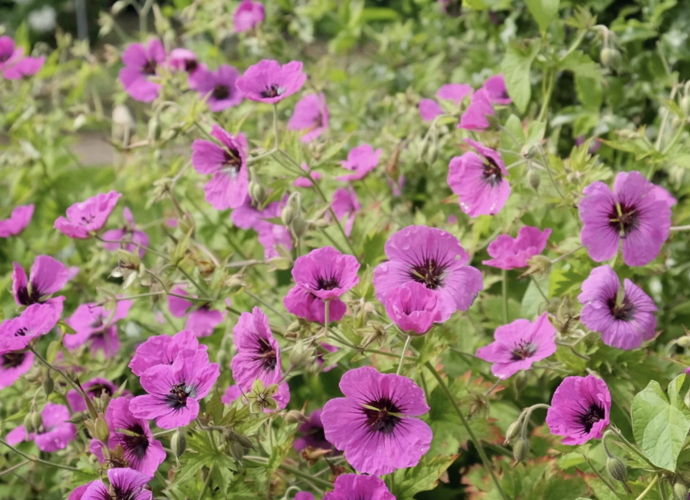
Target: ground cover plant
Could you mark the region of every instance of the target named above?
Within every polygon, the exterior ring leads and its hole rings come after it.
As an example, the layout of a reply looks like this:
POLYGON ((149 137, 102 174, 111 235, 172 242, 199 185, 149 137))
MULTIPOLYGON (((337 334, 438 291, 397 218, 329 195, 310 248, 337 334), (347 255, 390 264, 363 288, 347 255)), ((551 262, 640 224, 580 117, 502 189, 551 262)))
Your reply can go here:
POLYGON ((99 13, 99 34, 80 40, 58 26, 49 38, 13 14, 0 39, 0 498, 89 500, 204 499, 390 500, 435 499, 687 499, 690 482, 690 354, 690 297, 688 167, 690 92, 689 8, 681 2, 569 2, 554 0, 468 0, 378 2, 317 0, 264 2, 119 0, 99 13))

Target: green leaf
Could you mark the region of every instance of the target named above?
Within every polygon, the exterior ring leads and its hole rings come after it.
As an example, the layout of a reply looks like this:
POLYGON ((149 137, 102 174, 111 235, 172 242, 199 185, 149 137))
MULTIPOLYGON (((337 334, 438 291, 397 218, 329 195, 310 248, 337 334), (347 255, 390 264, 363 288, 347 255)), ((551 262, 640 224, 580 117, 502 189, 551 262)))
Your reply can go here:
POLYGON ((520 111, 524 113, 530 100, 531 95, 530 74, 530 68, 541 47, 541 40, 535 40, 526 48, 515 42, 512 41, 502 62, 502 70, 507 88, 509 94, 520 111))
POLYGON ((603 80, 601 68, 598 64, 593 61, 590 57, 579 50, 576 50, 569 54, 559 65, 560 69, 570 71, 577 76, 589 78, 599 81, 603 80))
POLYGON ((224 405, 221 400, 221 397, 218 391, 214 391, 213 395, 206 405, 206 413, 210 414, 213 420, 214 424, 220 425, 223 417, 224 405))
POLYGON ((49 345, 46 352, 46 360, 51 364, 53 364, 57 356, 60 346, 60 342, 54 339, 49 345))
POLYGON ((448 468, 454 462, 454 457, 448 457, 440 456, 429 459, 427 454, 415 468, 399 469, 393 474, 394 486, 392 492, 397 500, 412 500, 417 492, 432 490, 436 485, 439 478, 448 468))
POLYGON ((690 427, 690 411, 683 403, 678 391, 686 376, 682 374, 670 383, 668 389, 669 399, 667 399, 660 386, 656 381, 651 381, 646 388, 635 396, 632 406, 633 432, 637 443, 641 450, 654 465, 671 471, 675 470, 677 460, 690 427))
POLYGON ((580 101, 586 109, 599 110, 603 102, 603 93, 601 84, 595 79, 584 77, 580 75, 576 75, 575 82, 575 86, 578 97, 580 101))
POLYGON ((546 32, 549 26, 558 15, 559 0, 526 0, 527 5, 530 12, 539 26, 540 30, 542 34, 546 32))

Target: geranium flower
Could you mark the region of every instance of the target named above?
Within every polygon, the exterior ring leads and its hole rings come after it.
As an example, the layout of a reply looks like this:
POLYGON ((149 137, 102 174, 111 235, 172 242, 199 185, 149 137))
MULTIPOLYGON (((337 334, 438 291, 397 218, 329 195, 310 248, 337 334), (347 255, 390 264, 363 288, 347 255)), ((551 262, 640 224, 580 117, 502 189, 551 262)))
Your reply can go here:
POLYGON ((605 382, 590 374, 586 377, 569 376, 564 379, 553 395, 551 406, 547 411, 546 422, 552 435, 564 436, 562 443, 568 445, 581 445, 592 439, 600 439, 610 420, 611 396, 605 382))
POLYGON ((323 500, 349 500, 353 499, 362 500, 395 500, 395 496, 391 494, 383 480, 374 476, 367 476, 352 474, 344 474, 337 477, 334 487, 334 491, 330 491, 325 493, 323 500))
POLYGON ((31 220, 34 212, 34 204, 23 206, 18 206, 13 209, 9 219, 0 220, 0 238, 6 238, 18 235, 27 227, 31 220))
POLYGON ((583 190, 584 196, 579 205, 579 210, 583 225, 581 233, 582 244, 586 247, 591 258, 597 262, 611 259, 617 252, 622 239, 623 259, 628 266, 643 266, 655 259, 668 236, 671 223, 671 212, 668 199, 670 195, 661 188, 653 184, 637 171, 618 173, 614 182, 613 193, 607 185, 599 181, 592 183, 583 190))
POLYGON ((619 278, 610 266, 606 265, 592 270, 589 276, 582 284, 582 292, 577 298, 583 306, 581 313, 581 322, 592 331, 601 332, 602 340, 605 344, 619 349, 630 350, 640 348, 643 342, 655 338, 656 320, 654 313, 658 310, 655 303, 643 290, 634 284, 628 279, 624 279, 624 287, 621 294, 621 286, 619 278))
POLYGON ((443 114, 443 109, 434 99, 425 98, 420 100, 419 105, 419 109, 420 115, 424 121, 432 121, 438 116, 443 114))
POLYGON ((248 193, 248 175, 246 163, 248 144, 244 135, 240 133, 236 137, 214 124, 211 135, 219 141, 221 145, 206 140, 196 139, 193 143, 192 164, 196 171, 202 174, 213 174, 212 178, 205 185, 206 200, 218 210, 224 210, 228 208, 236 208, 242 205, 248 193))
POLYGON ((23 352, 6 352, 0 356, 0 390, 13 385, 19 378, 25 374, 32 368, 34 360, 34 355, 30 352, 23 352))
POLYGON ((500 235, 493 241, 489 245, 487 250, 492 259, 483 261, 482 264, 506 270, 510 270, 518 268, 527 267, 529 261, 533 256, 541 254, 545 248, 548 239, 552 231, 547 227, 543 232, 535 227, 523 226, 519 230, 516 238, 506 235, 500 235))
POLYGON ((131 211, 127 206, 123 210, 123 216, 126 222, 123 228, 106 231, 103 235, 103 240, 121 242, 123 243, 104 243, 104 248, 113 251, 117 250, 124 245, 124 249, 133 254, 139 248, 139 257, 142 259, 146 251, 143 247, 148 247, 149 243, 148 235, 143 231, 135 229, 135 222, 131 211))
POLYGON ((172 69, 178 71, 184 71, 191 75, 201 66, 194 52, 190 50, 182 48, 176 48, 171 51, 169 60, 169 64, 172 69))
MULTIPOLYGON (((288 312, 308 321, 324 324, 325 320, 325 301, 307 290, 296 284, 283 299, 284 306, 288 312)), ((346 304, 338 298, 330 299, 329 306, 329 322, 336 322, 340 321, 346 312, 347 308, 346 304)))
POLYGON ((114 468, 107 470, 107 476, 110 484, 110 488, 100 480, 91 481, 83 494, 80 500, 152 500, 152 492, 146 488, 149 478, 137 471, 129 468, 114 468))
POLYGON ((377 166, 382 150, 380 148, 374 151, 373 147, 368 144, 363 144, 350 150, 347 160, 341 162, 342 167, 355 173, 337 177, 338 181, 350 181, 362 179, 377 166))
POLYGON ((98 231, 103 227, 121 195, 113 190, 107 193, 101 193, 82 202, 74 204, 68 208, 66 213, 67 218, 61 216, 56 219, 53 227, 69 237, 77 239, 85 239, 90 237, 92 233, 98 231))
POLYGON ((293 113, 288 123, 288 129, 306 132, 301 138, 301 142, 308 143, 314 140, 324 133, 328 129, 329 119, 329 114, 324 93, 305 95, 296 105, 293 113))
POLYGON ((23 49, 15 45, 15 43, 13 39, 7 36, 0 36, 0 71, 4 72, 6 69, 11 67, 19 61, 23 54, 23 49))
POLYGON ((518 319, 509 324, 498 327, 495 331, 493 343, 478 349, 477 357, 486 361, 492 363, 491 372, 500 379, 507 379, 519 371, 529 369, 533 363, 547 358, 556 352, 555 329, 548 320, 547 313, 544 313, 533 323, 525 319, 518 319))
POLYGON ((15 301, 18 305, 28 306, 35 304, 48 304, 54 309, 56 323, 61 316, 64 297, 49 298, 51 295, 62 289, 69 279, 68 269, 60 262, 47 255, 39 255, 35 260, 31 269, 30 278, 28 279, 25 271, 17 262, 13 262, 13 289, 15 301))
POLYGON ((317 409, 312 412, 307 420, 298 426, 298 432, 302 435, 294 441, 294 447, 298 452, 308 447, 318 449, 329 450, 333 450, 333 446, 325 437, 324 427, 321 419, 322 409, 317 409))
MULTIPOLYGON (((33 340, 50 332, 57 323, 59 316, 56 317, 54 305, 50 304, 34 304, 26 308, 19 317, 3 321, 0 325, 0 355, 21 351, 29 347, 33 340)), ((60 310, 62 307, 63 296, 59 299, 60 310)))
POLYGON ((190 79, 190 86, 195 90, 199 92, 202 97, 207 97, 206 103, 211 111, 215 112, 219 112, 231 107, 236 106, 242 102, 243 96, 236 86, 236 82, 239 74, 235 67, 228 65, 222 65, 215 71, 211 71, 205 68, 198 68, 190 79))
POLYGON ((326 361, 325 359, 326 353, 333 353, 339 350, 337 347, 324 342, 321 342, 316 349, 315 358, 317 364, 321 369, 322 372, 325 373, 337 367, 337 364, 330 365, 324 366, 326 361))
MULTIPOLYGON (((198 302, 192 302, 169 294, 168 299, 168 306, 171 314, 175 317, 184 317, 189 312, 185 326, 185 329, 193 332, 199 337, 207 337, 211 335, 216 327, 222 322, 225 317, 225 313, 211 308, 209 303, 205 303, 198 307, 194 308, 198 302)), ((180 286, 176 286, 172 290, 173 294, 186 296, 190 295, 180 286)))
POLYGON ((409 226, 391 235, 385 246, 385 251, 389 261, 380 264, 375 268, 373 281, 377 299, 385 305, 386 294, 408 282, 419 282, 437 294, 437 306, 441 314, 438 322, 446 321, 456 310, 464 311, 468 309, 483 286, 482 275, 477 269, 466 265, 469 260, 469 256, 454 236, 445 231, 425 226, 409 226))
POLYGON ((351 466, 360 473, 375 475, 389 474, 396 470, 415 466, 428 450, 433 436, 430 427, 420 419, 413 418, 427 413, 429 409, 425 401, 424 391, 409 378, 393 374, 382 374, 371 367, 361 367, 347 372, 341 379, 340 388, 345 397, 328 400, 321 415, 326 439, 338 449, 345 452, 345 457, 351 466))
POLYGON ((199 412, 199 401, 209 393, 220 373, 219 365, 215 363, 210 363, 206 351, 202 350, 195 351, 183 351, 175 360, 172 365, 159 365, 151 367, 141 376, 140 381, 142 388, 149 394, 138 396, 131 400, 129 409, 135 417, 145 419, 155 419, 158 426, 163 429, 172 429, 185 426, 195 419, 199 412))
POLYGON ((94 358, 101 349, 106 359, 114 357, 120 346, 116 323, 126 317, 132 305, 132 300, 119 300, 114 311, 109 311, 94 303, 81 304, 66 322, 77 333, 64 335, 63 344, 70 350, 74 350, 87 343, 94 358))
POLYGON ((482 88, 473 93, 470 104, 462 116, 458 128, 469 130, 484 130, 488 129, 490 124, 486 116, 493 116, 495 112, 491 103, 491 99, 486 89, 482 88))
POLYGON ((231 219, 236 226, 245 229, 254 229, 258 234, 258 239, 264 248, 264 257, 266 261, 281 254, 277 251, 277 245, 282 245, 288 250, 292 248, 292 240, 289 229, 284 226, 272 223, 267 220, 272 218, 279 217, 286 203, 287 195, 282 200, 268 204, 267 206, 260 210, 256 206, 251 198, 248 194, 241 206, 233 210, 231 214, 231 219))
POLYGON ((276 103, 300 90, 306 80, 306 76, 302 71, 302 62, 292 61, 282 66, 277 61, 271 60, 263 60, 258 63, 249 67, 241 77, 237 79, 237 86, 247 99, 270 104, 276 103))
POLYGON ((294 500, 314 500, 314 497, 312 493, 308 492, 299 492, 295 494, 294 500))
POLYGON ((338 188, 333 194, 331 207, 340 221, 345 217, 344 225, 344 229, 346 236, 350 237, 356 214, 360 211, 361 207, 355 191, 352 186, 348 186, 348 188, 338 188))
POLYGON ((68 497, 68 500, 82 500, 84 494, 88 488, 90 484, 91 483, 87 483, 76 488, 72 491, 68 497))
POLYGON ((281 255, 277 248, 281 245, 289 251, 292 247, 292 240, 289 228, 285 226, 265 222, 267 223, 259 225, 257 230, 259 243, 264 247, 264 260, 268 260, 281 255))
POLYGON ((386 311, 391 320, 404 332, 410 335, 421 335, 427 333, 435 321, 440 321, 442 315, 437 305, 438 295, 423 284, 414 281, 410 281, 390 290, 385 296, 385 304, 386 311))
POLYGON ((499 153, 467 138, 466 141, 474 147, 478 154, 470 151, 451 159, 449 166, 447 181, 453 192, 458 195, 460 208, 471 217, 476 217, 480 215, 495 215, 504 207, 511 191, 510 185, 506 179, 508 172, 499 153))
POLYGON ((508 105, 513 102, 508 94, 504 78, 502 74, 498 74, 487 79, 482 87, 485 90, 490 102, 493 104, 504 105, 508 105))
POLYGON ((292 275, 298 285, 315 296, 323 300, 328 300, 340 297, 359 282, 357 274, 360 266, 355 257, 351 255, 344 255, 332 247, 328 246, 313 250, 307 255, 302 256, 296 259, 295 264, 292 270, 292 275))
POLYGON ((9 66, 6 66, 3 70, 3 76, 9 80, 18 80, 24 78, 28 78, 36 74, 43 66, 45 62, 45 56, 40 56, 38 57, 25 57, 21 59, 9 66))
MULTIPOLYGON (((472 86, 465 84, 459 84, 454 83, 442 85, 437 92, 436 97, 442 100, 451 100, 456 107, 463 101, 466 96, 472 92, 472 86)), ((439 115, 443 114, 443 110, 439 104, 435 101, 430 99, 422 99, 419 105, 420 113, 424 121, 432 121, 439 115)))
POLYGON ((156 76, 158 66, 164 63, 166 59, 166 54, 162 43, 158 39, 154 39, 149 42, 147 47, 139 43, 130 44, 124 52, 122 56, 124 67, 120 70, 119 77, 126 92, 135 100, 149 103, 158 97, 161 85, 152 81, 151 78, 156 76))
MULTIPOLYGON (((310 188, 312 187, 312 182, 308 177, 304 176, 300 176, 295 180, 293 184, 295 187, 310 188)), ((316 181, 320 180, 322 176, 320 172, 316 171, 311 171, 306 163, 302 163, 301 168, 306 172, 310 172, 311 177, 316 181)))
POLYGON ((149 368, 159 365, 172 365, 180 353, 186 350, 196 351, 199 350, 206 351, 208 347, 199 344, 197 336, 195 332, 190 330, 183 330, 173 336, 161 335, 150 337, 143 343, 137 347, 134 355, 128 366, 136 376, 142 376, 149 368))
MULTIPOLYGON (((91 400, 100 398, 102 394, 106 394, 109 396, 113 396, 120 388, 115 384, 106 379, 100 378, 94 378, 80 385, 91 400)), ((73 412, 81 412, 87 410, 86 403, 81 395, 75 390, 69 390, 66 396, 69 404, 73 412)), ((130 394, 129 391, 123 391, 127 394, 130 394)))
POLYGON ((44 452, 54 452, 66 448, 69 442, 76 438, 77 430, 75 426, 68 421, 71 417, 68 408, 63 405, 47 402, 41 412, 42 424, 38 430, 27 435, 26 428, 22 425, 9 432, 6 438, 7 443, 13 446, 23 441, 34 441, 39 449, 44 452))
POLYGON ((239 33, 247 31, 254 28, 264 21, 265 15, 265 10, 263 5, 261 2, 249 0, 242 0, 235 11, 233 18, 235 32, 239 33))

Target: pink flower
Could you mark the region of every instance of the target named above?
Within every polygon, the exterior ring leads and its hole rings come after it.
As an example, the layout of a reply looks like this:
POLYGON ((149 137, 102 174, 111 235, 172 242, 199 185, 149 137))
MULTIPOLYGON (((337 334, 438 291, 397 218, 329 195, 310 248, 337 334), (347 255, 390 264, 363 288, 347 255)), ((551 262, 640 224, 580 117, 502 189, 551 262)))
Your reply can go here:
POLYGON ((336 178, 340 181, 350 181, 362 179, 377 166, 382 151, 379 147, 375 152, 370 144, 363 144, 349 151, 347 160, 341 162, 342 167, 355 173, 338 177, 336 178))
POLYGON ((339 188, 334 192, 331 206, 336 216, 341 220, 345 219, 344 228, 345 234, 349 237, 351 233, 356 214, 360 211, 361 207, 355 190, 349 185, 347 189, 339 188))
MULTIPOLYGON (((288 293, 283 300, 284 306, 288 312, 308 321, 324 324, 325 320, 325 302, 307 290, 296 284, 288 293)), ((329 322, 336 322, 340 321, 346 312, 347 308, 346 304, 339 299, 335 298, 330 300, 329 305, 329 322)))
POLYGON ((394 495, 390 493, 384 481, 378 477, 352 474, 345 474, 337 477, 334 487, 334 491, 329 491, 324 495, 323 500, 349 500, 353 499, 362 500, 395 500, 394 495))
POLYGON ((439 115, 443 114, 443 110, 437 102, 432 99, 425 98, 419 101, 419 109, 421 117, 425 121, 432 121, 439 115))
POLYGON ((19 61, 23 54, 23 50, 21 47, 17 47, 13 39, 7 36, 0 36, 0 71, 4 72, 6 69, 11 67, 19 61))
POLYGON ((101 229, 106 223, 109 216, 121 195, 113 190, 105 194, 101 193, 82 202, 74 204, 67 209, 67 218, 61 216, 56 219, 53 227, 69 237, 77 239, 86 239, 90 237, 92 233, 101 229))
POLYGON ((508 172, 498 152, 471 140, 466 141, 473 146, 479 154, 470 151, 451 159, 447 181, 453 192, 459 196, 460 208, 471 217, 476 217, 480 215, 495 215, 504 207, 511 191, 510 186, 506 179, 508 172))
POLYGON ((505 270, 511 270, 528 266, 528 262, 533 256, 538 255, 545 249, 547 241, 552 231, 549 227, 542 232, 536 227, 523 226, 518 232, 517 238, 513 238, 508 235, 500 235, 488 245, 488 252, 492 259, 483 261, 483 264, 505 270))
POLYGON ((149 479, 148 477, 130 468, 115 468, 107 470, 107 476, 110 484, 110 488, 100 480, 95 480, 89 483, 80 500, 152 500, 152 494, 150 490, 146 489, 149 479))
POLYGON ((486 89, 482 88, 472 93, 471 103, 461 118, 458 128, 469 130, 484 130, 488 129, 490 125, 487 116, 493 116, 495 112, 491 103, 491 99, 486 89))
POLYGON ((119 77, 127 93, 135 100, 149 103, 158 97, 161 85, 150 80, 157 74, 157 67, 165 62, 166 54, 162 43, 156 39, 149 41, 148 47, 138 43, 130 44, 122 55, 124 66, 120 71, 119 77))
POLYGON ((628 266, 643 266, 655 259, 668 236, 671 223, 671 203, 676 201, 662 188, 653 184, 637 171, 618 173, 614 182, 613 193, 607 185, 599 181, 592 183, 583 190, 584 196, 579 205, 579 210, 583 225, 581 233, 582 244, 586 247, 591 258, 598 263, 612 258, 617 252, 622 239, 623 259, 628 266))
POLYGON ((518 319, 509 324, 498 327, 494 335, 495 341, 489 345, 478 349, 477 354, 479 358, 492 363, 491 372, 500 379, 507 379, 519 371, 524 370, 529 370, 533 363, 547 358, 556 352, 555 329, 548 320, 547 313, 544 313, 533 323, 525 319, 518 319))
POLYGON ((30 77, 36 74, 43 66, 45 62, 45 56, 41 56, 39 57, 24 57, 12 65, 4 68, 3 73, 4 77, 9 80, 17 80, 30 77))
POLYGON ((437 295, 437 306, 441 314, 437 322, 446 321, 456 310, 465 311, 470 307, 478 293, 483 288, 482 273, 475 268, 466 265, 469 260, 469 256, 460 244, 456 237, 445 231, 425 226, 408 226, 390 237, 385 246, 385 252, 390 261, 379 264, 375 269, 373 281, 377 299, 382 303, 386 304, 386 295, 406 283, 411 282, 421 283, 437 295))
POLYGON ((421 283, 410 281, 403 284, 387 293, 385 297, 385 304, 386 311, 391 320, 404 332, 410 335, 421 335, 427 333, 435 321, 440 321, 442 316, 437 306, 438 295, 421 283))
POLYGON ((195 53, 190 50, 182 48, 176 48, 171 51, 169 60, 169 64, 172 69, 178 71, 184 71, 191 75, 198 69, 201 68, 195 53))
POLYGON ((248 68, 243 75, 236 82, 237 86, 247 99, 270 104, 276 103, 300 90, 306 80, 306 76, 302 71, 302 62, 292 61, 282 66, 277 61, 271 60, 263 60, 248 68))
POLYGON ((18 235, 26 228, 31 221, 34 211, 34 204, 23 206, 18 206, 14 208, 9 219, 0 220, 0 238, 6 238, 18 235))
POLYGON ((298 429, 301 436, 295 440, 294 447, 298 452, 308 447, 316 449, 333 450, 333 445, 326 440, 322 421, 321 419, 322 409, 317 409, 312 412, 307 420, 300 425, 298 429))
POLYGON ((486 92, 491 103, 501 105, 508 105, 513 101, 508 94, 503 75, 499 74, 493 76, 486 80, 486 81, 482 87, 486 92))
POLYGON ((288 123, 289 130, 296 130, 306 132, 301 138, 301 142, 308 143, 316 139, 328 129, 329 115, 324 93, 305 95, 296 105, 293 114, 288 123))
POLYGON ((67 268, 60 262, 47 255, 39 255, 35 260, 31 270, 30 279, 28 279, 25 271, 17 262, 13 262, 13 289, 15 301, 18 305, 47 304, 53 308, 56 323, 61 316, 64 297, 49 298, 51 295, 61 290, 68 281, 69 275, 67 268))
POLYGON ((220 373, 219 365, 215 363, 210 363, 206 351, 202 350, 192 351, 187 350, 179 354, 172 365, 159 365, 151 367, 141 376, 140 381, 143 388, 148 394, 136 397, 131 401, 129 409, 135 417, 143 419, 155 419, 158 426, 163 429, 172 429, 185 426, 195 419, 199 412, 199 401, 209 393, 220 373))
POLYGON ((265 10, 263 5, 261 2, 249 0, 243 0, 241 2, 235 11, 233 18, 234 26, 237 33, 248 31, 254 28, 264 21, 265 15, 265 10))
POLYGON ((286 227, 281 225, 269 223, 258 225, 258 239, 264 248, 264 259, 268 260, 275 257, 279 257, 280 255, 277 248, 282 245, 288 252, 292 247, 292 240, 289 229, 286 227))
POLYGON ((446 84, 439 88, 436 95, 439 99, 446 100, 451 100, 457 107, 464 99, 464 98, 472 92, 472 86, 465 84, 450 83, 452 84, 446 84))
POLYGON ((149 239, 147 234, 140 230, 136 230, 132 212, 127 206, 123 210, 123 216, 125 220, 123 228, 106 231, 103 235, 103 239, 111 242, 104 243, 104 247, 108 250, 115 251, 122 247, 130 253, 134 253, 138 248, 139 257, 142 259, 146 251, 143 247, 148 247, 149 243, 149 239), (122 242, 120 243, 111 243, 113 242, 122 242))
POLYGON ((308 492, 299 492, 295 494, 294 500, 314 500, 314 497, 312 493, 308 492))
POLYGON ((0 355, 0 390, 13 385, 19 378, 25 374, 32 368, 34 360, 34 355, 30 352, 8 352, 0 355))
POLYGON ((228 208, 237 208, 242 205, 248 194, 248 175, 246 163, 248 144, 244 135, 240 133, 235 137, 218 126, 214 125, 211 133, 222 145, 206 140, 196 139, 192 145, 192 164, 196 171, 202 174, 214 174, 205 186, 206 200, 218 210, 224 210, 228 208))
MULTIPOLYGON (((29 347, 32 341, 50 332, 56 324, 59 316, 57 318, 53 306, 48 304, 33 304, 26 308, 19 317, 3 321, 0 325, 0 355, 9 353, 22 351, 29 347)), ((60 305, 65 298, 61 298, 60 305)))
MULTIPOLYGON (((209 303, 204 303, 197 307, 194 306, 201 304, 197 301, 192 302, 172 295, 168 297, 168 306, 172 315, 176 317, 184 317, 189 312, 186 323, 185 328, 195 333, 199 337, 207 337, 211 335, 216 327, 223 321, 226 313, 210 308, 209 303)), ((177 286, 172 289, 173 294, 188 296, 188 294, 181 286, 177 286)))
MULTIPOLYGON (((312 181, 308 177, 304 176, 300 176, 295 180, 293 184, 295 187, 310 188, 312 187, 312 181)), ((306 163, 302 163, 301 168, 306 172, 310 172, 311 177, 316 181, 320 180, 322 176, 320 172, 316 171, 311 171, 306 163)))
POLYGON ((243 203, 231 213, 231 219, 236 226, 245 229, 252 229, 256 230, 259 236, 259 241, 265 249, 264 255, 265 261, 280 255, 276 248, 280 245, 284 246, 288 250, 292 248, 292 241, 289 230, 284 226, 271 223, 267 219, 279 217, 288 197, 286 195, 282 200, 268 204, 264 209, 260 210, 256 208, 253 201, 248 194, 243 203))
POLYGON ((315 296, 323 300, 328 300, 340 297, 359 282, 357 274, 360 266, 356 258, 351 255, 344 255, 332 247, 329 246, 313 250, 307 255, 302 256, 297 259, 292 270, 292 275, 298 285, 315 296))
POLYGON ((206 101, 210 110, 214 112, 219 112, 231 107, 236 106, 242 102, 243 96, 236 86, 236 82, 239 74, 236 68, 229 65, 221 65, 216 71, 212 71, 199 67, 190 78, 190 86, 199 93, 203 97, 207 97, 206 101))
MULTIPOLYGON (((108 396, 112 396, 120 389, 117 385, 103 378, 94 378, 82 384, 82 387, 91 400, 100 398, 102 394, 107 394, 108 396)), ((66 397, 73 412, 79 412, 87 410, 86 403, 81 395, 75 390, 69 390, 66 397)), ((130 391, 124 391, 123 395, 130 395, 130 391)))
POLYGON ((199 350, 206 351, 207 347, 199 344, 198 339, 194 331, 187 330, 183 330, 173 336, 161 335, 150 337, 145 342, 138 346, 132 359, 129 366, 133 373, 138 376, 143 375, 149 368, 159 365, 172 365, 180 353, 187 350, 195 351, 199 350))
POLYGON ((114 357, 119 349, 119 340, 116 323, 126 317, 132 305, 132 300, 119 300, 114 311, 109 311, 94 303, 81 304, 71 317, 66 320, 67 324, 77 332, 73 334, 64 335, 63 343, 69 350, 74 350, 87 343, 94 358, 101 349, 106 359, 114 357))
POLYGON ((17 427, 7 435, 6 439, 7 443, 13 446, 23 441, 34 441, 39 449, 44 452, 52 453, 67 447, 68 443, 76 438, 77 431, 75 426, 67 421, 71 418, 68 408, 63 405, 47 402, 41 413, 42 419, 42 424, 38 430, 27 435, 26 429, 22 426, 17 427))

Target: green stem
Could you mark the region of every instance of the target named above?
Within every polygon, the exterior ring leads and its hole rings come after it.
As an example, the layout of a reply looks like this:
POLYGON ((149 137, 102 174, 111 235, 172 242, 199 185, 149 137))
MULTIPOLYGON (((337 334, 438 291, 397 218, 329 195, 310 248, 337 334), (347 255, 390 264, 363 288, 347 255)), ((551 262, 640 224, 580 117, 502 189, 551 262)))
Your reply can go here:
POLYGON ((407 351, 413 336, 407 335, 405 342, 400 355, 400 358, 398 366, 396 373, 398 376, 401 373, 406 352, 407 351))
POLYGON ((24 453, 10 445, 4 440, 0 439, 0 443, 27 460, 49 466, 65 470, 74 471, 79 471, 79 469, 72 467, 50 462, 40 459, 37 457, 33 457, 29 455, 24 453))
POLYGON ((288 319, 282 314, 272 306, 256 295, 246 290, 243 291, 250 297, 270 310, 275 314, 280 317, 283 322, 289 323, 288 319))
POLYGON ((651 483, 648 486, 637 498, 636 500, 640 500, 644 499, 647 495, 653 488, 659 480, 659 476, 655 476, 651 483))
POLYGON ((622 498, 620 494, 610 482, 594 467, 587 456, 583 455, 586 461, 590 468, 602 483, 606 486, 620 499, 622 498))
POLYGON ((502 294, 503 312, 503 316, 504 324, 508 323, 508 309, 507 286, 507 271, 503 269, 502 274, 502 294))
POLYGON ((206 290, 199 285, 191 276, 191 275, 180 266, 176 268, 195 286, 202 296, 204 298, 208 300, 208 298, 206 295, 206 290))
POLYGON ((328 337, 329 329, 329 318, 330 300, 326 300, 324 306, 324 337, 328 337))
POLYGON ((670 227, 670 231, 681 231, 690 230, 690 225, 686 225, 684 226, 672 226, 670 227))
POLYGON ((277 108, 277 102, 273 107, 273 128, 275 140, 275 145, 274 147, 276 151, 279 147, 278 122, 277 109, 277 108))
POLYGON ((479 454, 485 469, 488 471, 495 486, 500 495, 503 500, 509 500, 500 482, 493 469, 490 461, 484 450, 469 424, 460 408, 456 402, 444 380, 430 362, 426 362, 425 366, 436 379, 442 391, 453 407, 479 454))
POLYGON ((208 474, 198 498, 198 500, 202 500, 203 499, 208 488, 209 487, 215 463, 214 465, 213 463, 209 469, 208 474))
POLYGON ((10 473, 32 462, 30 461, 32 460, 26 460, 24 461, 0 472, 0 476, 10 473))
POLYGON ((284 464, 280 464, 278 468, 293 475, 301 478, 311 482, 320 487, 324 488, 333 489, 333 484, 328 481, 318 478, 313 475, 302 472, 299 470, 290 466, 284 464))
POLYGON ((621 440, 626 446, 626 448, 636 454, 646 462, 652 469, 656 470, 658 469, 642 452, 638 450, 636 446, 629 442, 622 434, 618 429, 613 428, 611 430, 615 436, 621 440))
POLYGON ((555 84, 555 71, 548 71, 548 80, 546 92, 540 113, 539 114, 537 120, 539 122, 543 121, 546 115, 553 91, 555 84))

